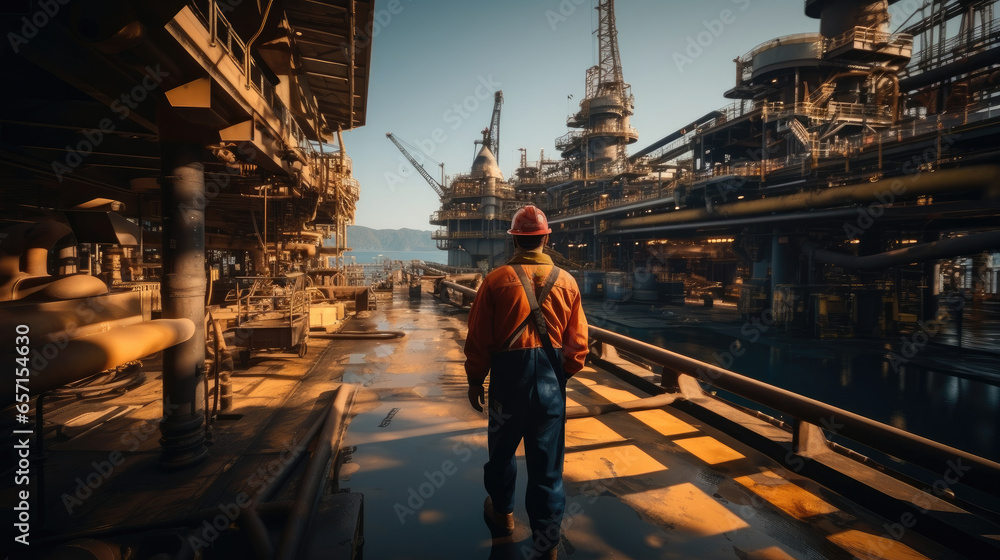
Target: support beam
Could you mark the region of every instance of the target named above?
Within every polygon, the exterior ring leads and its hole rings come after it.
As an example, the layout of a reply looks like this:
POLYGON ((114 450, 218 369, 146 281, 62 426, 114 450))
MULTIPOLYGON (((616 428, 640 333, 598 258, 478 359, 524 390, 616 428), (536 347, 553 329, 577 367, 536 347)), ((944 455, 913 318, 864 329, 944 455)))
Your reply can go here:
POLYGON ((205 265, 205 192, 204 167, 200 160, 202 146, 190 143, 164 141, 162 147, 163 267, 162 296, 163 316, 170 319, 188 318, 195 326, 195 334, 185 342, 163 350, 163 419, 160 424, 161 435, 161 464, 172 469, 191 465, 206 457, 204 414, 204 384, 205 336, 204 325, 206 286, 205 265))

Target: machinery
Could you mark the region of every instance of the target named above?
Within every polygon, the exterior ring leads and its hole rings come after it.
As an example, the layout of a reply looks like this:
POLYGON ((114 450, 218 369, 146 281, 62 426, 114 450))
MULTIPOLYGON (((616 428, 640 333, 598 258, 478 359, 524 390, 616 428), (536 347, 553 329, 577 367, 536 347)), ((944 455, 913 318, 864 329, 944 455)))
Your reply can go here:
POLYGON ((815 336, 893 334, 938 317, 940 304, 960 291, 997 299, 998 246, 992 242, 998 208, 996 143, 1000 134, 997 106, 999 32, 992 2, 929 1, 890 26, 890 2, 878 0, 806 0, 805 14, 818 20, 818 30, 769 39, 735 60, 735 85, 723 94, 733 100, 626 157, 623 149, 636 138, 628 122, 633 103, 621 76, 612 1, 600 1, 597 32, 599 63, 587 71, 587 95, 567 124, 578 129, 555 141, 564 158, 557 166, 525 161, 515 173, 517 193, 533 197, 551 219, 556 250, 590 268, 625 274, 634 293, 666 293, 669 285, 713 285, 747 317, 781 308, 775 319, 782 329, 815 336))
POLYGON ((495 91, 490 125, 482 131, 483 138, 473 143, 478 147, 470 173, 455 175, 446 187, 444 176, 441 182, 435 181, 406 149, 394 135, 386 134, 441 198, 441 209, 431 216, 430 223, 443 227, 432 234, 439 248, 448 252, 448 266, 465 268, 492 269, 497 263, 505 261, 509 251, 505 231, 514 212, 525 204, 525 198, 517 195, 512 185, 504 180, 497 161, 500 139, 500 120, 503 97, 502 91, 495 91))

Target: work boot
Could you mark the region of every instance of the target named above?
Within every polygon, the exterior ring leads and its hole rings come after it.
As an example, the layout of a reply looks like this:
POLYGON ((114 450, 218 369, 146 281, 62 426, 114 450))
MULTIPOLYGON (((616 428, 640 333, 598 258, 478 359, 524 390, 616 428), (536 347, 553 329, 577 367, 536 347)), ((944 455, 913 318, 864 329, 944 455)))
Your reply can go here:
POLYGON ((512 534, 514 529, 514 518, 513 513, 499 513, 494 510, 491 497, 487 496, 484 502, 484 517, 490 527, 497 532, 505 536, 512 534))
POLYGON ((532 552, 530 558, 534 560, 558 560, 558 546, 552 548, 548 550, 542 550, 536 546, 532 552))

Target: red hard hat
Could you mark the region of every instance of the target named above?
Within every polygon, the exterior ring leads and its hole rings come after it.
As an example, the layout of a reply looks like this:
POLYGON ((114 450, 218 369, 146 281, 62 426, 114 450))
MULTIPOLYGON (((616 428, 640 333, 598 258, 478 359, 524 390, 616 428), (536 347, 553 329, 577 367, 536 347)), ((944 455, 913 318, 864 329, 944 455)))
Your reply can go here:
POLYGON ((552 231, 548 225, 546 216, 540 209, 532 205, 528 205, 518 210, 512 220, 511 227, 507 233, 514 235, 542 235, 551 233, 552 231))

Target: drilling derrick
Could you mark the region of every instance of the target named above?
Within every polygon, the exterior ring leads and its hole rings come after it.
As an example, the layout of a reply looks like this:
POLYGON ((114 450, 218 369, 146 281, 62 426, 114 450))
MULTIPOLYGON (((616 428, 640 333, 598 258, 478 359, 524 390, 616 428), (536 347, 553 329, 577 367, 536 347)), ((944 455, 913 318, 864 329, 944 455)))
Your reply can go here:
POLYGON ((598 35, 598 63, 587 70, 585 97, 580 103, 580 110, 569 117, 566 124, 570 127, 583 129, 566 134, 557 140, 556 145, 564 157, 575 161, 585 178, 592 177, 611 176, 626 171, 626 146, 637 141, 638 137, 636 130, 629 125, 629 117, 633 114, 634 100, 629 85, 624 82, 617 40, 613 0, 601 0, 597 9, 599 14, 598 35))

